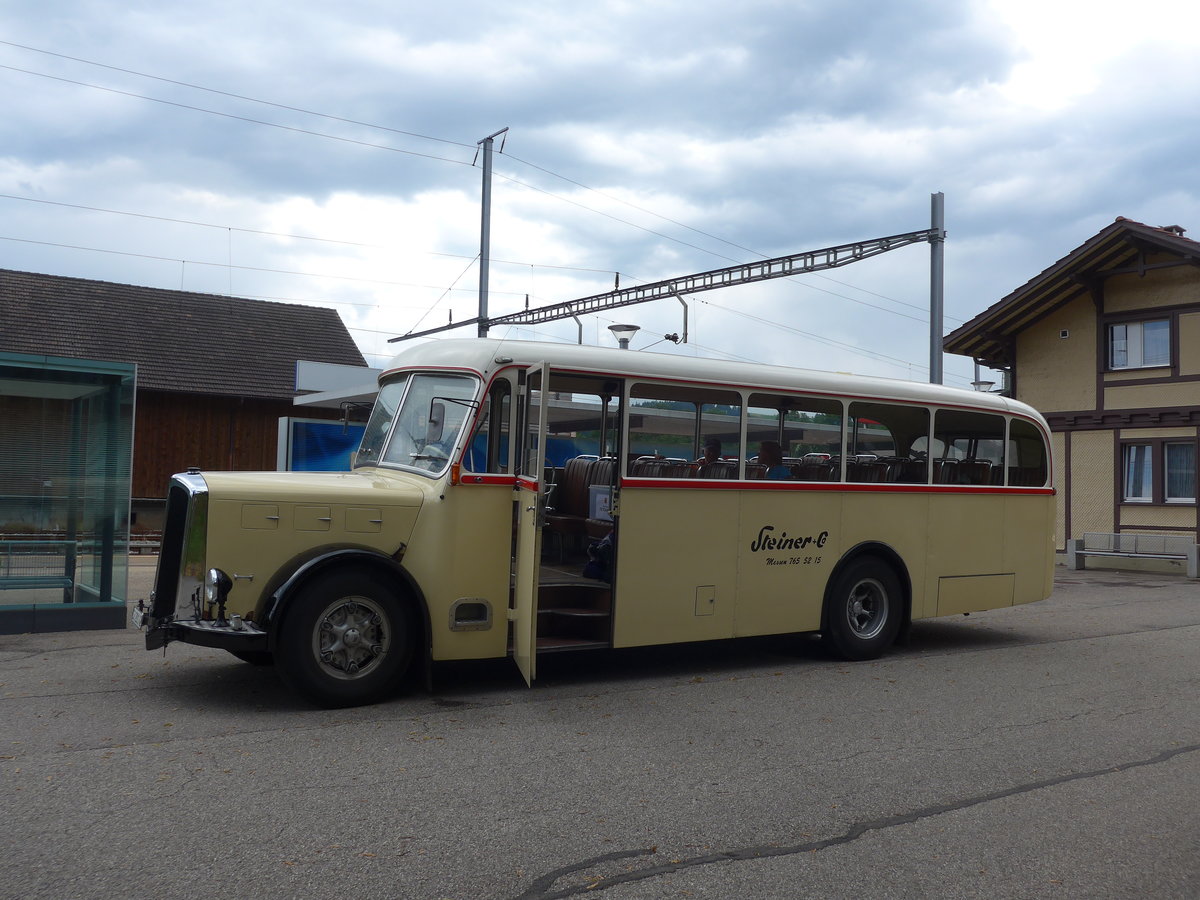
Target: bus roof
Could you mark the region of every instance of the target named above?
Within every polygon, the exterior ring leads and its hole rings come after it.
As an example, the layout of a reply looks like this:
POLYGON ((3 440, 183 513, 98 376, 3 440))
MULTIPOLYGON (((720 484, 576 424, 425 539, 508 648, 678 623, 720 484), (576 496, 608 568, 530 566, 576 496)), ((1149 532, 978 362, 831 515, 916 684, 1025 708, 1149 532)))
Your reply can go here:
POLYGON ((897 379, 769 365, 570 344, 477 338, 434 340, 409 347, 394 357, 380 377, 381 384, 397 371, 428 368, 470 370, 487 380, 496 370, 514 365, 531 365, 541 363, 560 370, 609 374, 614 376, 716 384, 935 405, 946 405, 1014 413, 1041 420, 1040 414, 1024 403, 996 394, 897 379))

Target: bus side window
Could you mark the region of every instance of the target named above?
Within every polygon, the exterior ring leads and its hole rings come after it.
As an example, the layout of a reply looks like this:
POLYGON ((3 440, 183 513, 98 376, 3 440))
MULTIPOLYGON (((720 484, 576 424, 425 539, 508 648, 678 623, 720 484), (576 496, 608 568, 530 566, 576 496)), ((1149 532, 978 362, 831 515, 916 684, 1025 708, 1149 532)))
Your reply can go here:
MULTIPOLYGON (((755 393, 749 399, 747 422, 747 456, 763 465, 765 477, 771 480, 833 481, 840 478, 840 464, 836 469, 831 461, 840 453, 843 413, 841 401, 823 398, 755 393)), ((756 469, 747 467, 747 478, 761 477, 756 469)))
POLYGON ((1000 415, 960 410, 938 409, 935 415, 934 426, 935 445, 943 447, 944 458, 935 469, 935 483, 986 486, 1002 485, 1005 463, 1005 419, 1000 415))
POLYGON ((631 387, 628 444, 628 475, 659 478, 718 478, 733 468, 736 477, 736 456, 739 448, 741 400, 736 392, 714 388, 644 383, 631 387))
POLYGON ((509 471, 509 418, 511 406, 511 384, 502 378, 495 381, 484 404, 477 427, 466 447, 463 458, 463 470, 476 473, 505 473, 509 471))
POLYGON ((928 483, 928 463, 924 460, 908 454, 923 436, 928 443, 929 410, 923 407, 854 401, 850 404, 849 413, 848 457, 846 480, 850 482, 879 482, 928 483))
POLYGON ((1048 458, 1042 434, 1036 426, 1029 422, 1011 418, 1009 432, 1008 484, 1017 486, 1042 487, 1048 482, 1048 458))

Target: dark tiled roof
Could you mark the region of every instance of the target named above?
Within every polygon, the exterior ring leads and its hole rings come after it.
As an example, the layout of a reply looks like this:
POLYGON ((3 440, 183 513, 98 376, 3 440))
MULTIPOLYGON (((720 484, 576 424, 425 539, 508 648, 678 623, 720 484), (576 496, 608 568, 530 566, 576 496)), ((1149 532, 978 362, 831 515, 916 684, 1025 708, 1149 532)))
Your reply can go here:
POLYGON ((988 361, 1007 362, 1006 345, 1015 335, 1056 305, 1086 292, 1090 278, 1103 277, 1106 271, 1134 264, 1141 251, 1166 252, 1189 261, 1200 261, 1200 242, 1184 237, 1179 226, 1154 227, 1119 216, 1114 222, 1005 297, 945 337, 942 344, 946 352, 976 357, 988 361))
POLYGON ((0 350, 53 356, 134 362, 138 365, 138 388, 224 396, 289 399, 295 395, 295 361, 302 360, 365 366, 365 361, 336 311, 324 308, 129 285, 0 269, 0 350))

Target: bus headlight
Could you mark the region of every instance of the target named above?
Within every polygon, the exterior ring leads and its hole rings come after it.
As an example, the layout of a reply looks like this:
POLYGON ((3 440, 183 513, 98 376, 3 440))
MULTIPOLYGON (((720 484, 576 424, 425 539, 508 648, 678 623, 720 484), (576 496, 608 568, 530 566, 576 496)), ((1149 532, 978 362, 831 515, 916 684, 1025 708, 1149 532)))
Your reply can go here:
POLYGON ((215 604, 223 608, 232 584, 231 578, 218 568, 213 567, 208 570, 205 580, 204 587, 206 602, 210 605, 215 604))

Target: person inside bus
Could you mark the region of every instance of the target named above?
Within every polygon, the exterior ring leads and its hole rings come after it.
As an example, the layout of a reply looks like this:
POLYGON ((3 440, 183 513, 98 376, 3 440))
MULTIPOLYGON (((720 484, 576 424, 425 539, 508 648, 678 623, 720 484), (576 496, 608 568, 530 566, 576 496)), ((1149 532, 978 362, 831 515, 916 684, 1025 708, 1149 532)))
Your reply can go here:
POLYGON ((705 442, 703 455, 695 461, 696 464, 705 465, 720 461, 721 459, 721 442, 715 438, 710 438, 705 442))
POLYGON ((783 463, 781 444, 775 441, 762 441, 758 457, 758 463, 766 467, 766 478, 770 480, 790 480, 792 476, 789 467, 783 463))

